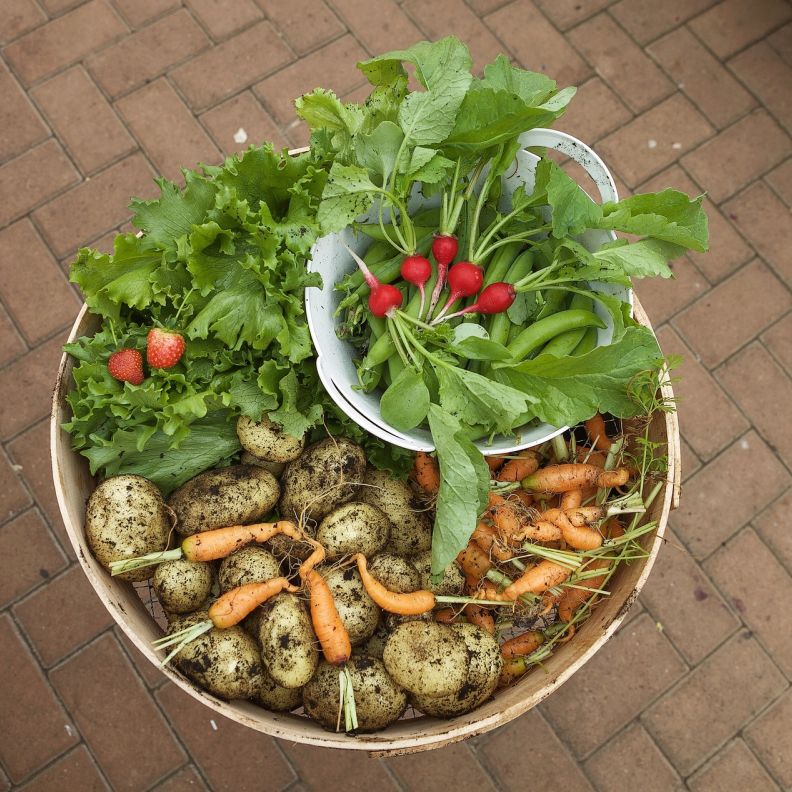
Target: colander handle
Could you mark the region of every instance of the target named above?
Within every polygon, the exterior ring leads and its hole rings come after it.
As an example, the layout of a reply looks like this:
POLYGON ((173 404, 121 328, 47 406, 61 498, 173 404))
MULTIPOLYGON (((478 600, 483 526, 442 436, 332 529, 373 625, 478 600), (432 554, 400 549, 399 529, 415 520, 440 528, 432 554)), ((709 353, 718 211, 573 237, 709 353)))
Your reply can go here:
POLYGON ((537 128, 522 134, 519 139, 522 148, 538 147, 549 148, 556 150, 577 162, 588 174, 596 185, 603 203, 619 201, 614 179, 602 160, 591 148, 576 138, 565 133, 551 129, 537 128))

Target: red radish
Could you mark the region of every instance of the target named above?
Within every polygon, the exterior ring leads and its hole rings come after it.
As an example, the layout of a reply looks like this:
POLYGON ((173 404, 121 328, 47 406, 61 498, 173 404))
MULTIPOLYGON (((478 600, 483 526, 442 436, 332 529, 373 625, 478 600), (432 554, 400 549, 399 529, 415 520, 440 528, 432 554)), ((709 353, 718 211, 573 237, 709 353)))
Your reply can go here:
POLYGON ((437 234, 433 241, 432 248, 432 252, 438 265, 438 277, 431 297, 429 309, 430 316, 438 301, 446 280, 446 275, 448 271, 448 265, 452 262, 458 251, 458 241, 456 237, 452 235, 442 234, 437 234))
POLYGON ((398 288, 389 284, 382 284, 373 274, 362 259, 347 245, 343 243, 361 271, 365 281, 370 289, 368 304, 373 315, 381 318, 387 316, 400 307, 404 297, 398 288))
POLYGON ((516 292, 513 285, 505 282, 496 282, 486 287, 481 293, 475 303, 445 317, 448 319, 468 313, 495 314, 505 312, 513 303, 516 297, 516 292))
POLYGON ((448 281, 450 289, 450 295, 447 302, 436 318, 436 321, 442 318, 454 302, 462 297, 469 297, 475 295, 482 286, 484 279, 484 273, 482 268, 470 262, 464 261, 454 265, 448 272, 448 281))
POLYGON ((402 263, 400 271, 402 278, 406 281, 418 287, 420 294, 420 302, 419 317, 423 314, 425 295, 424 286, 426 282, 430 277, 432 272, 432 266, 428 259, 420 255, 415 254, 405 258, 402 263))
POLYGON ((457 254, 458 250, 458 240, 454 235, 436 234, 432 244, 432 252, 438 264, 446 268, 453 260, 457 254))

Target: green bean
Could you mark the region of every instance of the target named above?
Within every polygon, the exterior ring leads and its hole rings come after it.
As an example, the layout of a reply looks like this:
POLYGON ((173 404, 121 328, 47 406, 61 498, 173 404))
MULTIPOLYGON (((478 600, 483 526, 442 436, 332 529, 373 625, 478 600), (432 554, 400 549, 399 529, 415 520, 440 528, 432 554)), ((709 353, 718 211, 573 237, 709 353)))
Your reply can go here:
MULTIPOLYGON (((504 282, 515 283, 527 274, 532 268, 534 259, 531 251, 527 250, 519 254, 514 260, 503 278, 504 282)), ((491 340, 503 344, 507 343, 511 321, 506 311, 490 316, 488 324, 488 331, 491 340)))
POLYGON ((565 307, 569 294, 561 289, 554 289, 542 292, 545 302, 536 317, 536 322, 560 311, 565 307))
POLYGON ((496 250, 489 264, 485 270, 485 275, 483 285, 485 287, 493 283, 503 281, 518 255, 523 243, 519 242, 513 242, 496 250))
MULTIPOLYGON (((378 223, 372 223, 370 224, 361 224, 356 227, 363 233, 370 238, 379 241, 387 241, 382 228, 378 223)), ((417 238, 427 234, 431 234, 436 231, 436 227, 414 226, 414 230, 417 238)), ((395 239, 395 232, 389 230, 390 239, 395 239)), ((385 224, 386 229, 392 228, 392 224, 385 224)))
POLYGON ((593 350, 597 346, 598 334, 596 327, 591 327, 587 329, 581 341, 571 354, 577 356, 585 354, 593 350))
POLYGON ((373 242, 367 249, 362 257, 369 267, 391 258, 394 250, 392 246, 386 241, 378 241, 373 242))
POLYGON ((581 327, 604 327, 605 323, 594 313, 580 309, 567 309, 535 322, 522 331, 507 347, 515 360, 523 360, 532 352, 559 334, 581 327))
MULTIPOLYGON (((551 340, 540 350, 539 354, 551 354, 558 358, 570 355, 580 342, 589 328, 580 327, 560 334, 551 340)), ((580 309, 589 311, 593 311, 593 300, 585 295, 575 293, 570 302, 570 309, 580 309)))

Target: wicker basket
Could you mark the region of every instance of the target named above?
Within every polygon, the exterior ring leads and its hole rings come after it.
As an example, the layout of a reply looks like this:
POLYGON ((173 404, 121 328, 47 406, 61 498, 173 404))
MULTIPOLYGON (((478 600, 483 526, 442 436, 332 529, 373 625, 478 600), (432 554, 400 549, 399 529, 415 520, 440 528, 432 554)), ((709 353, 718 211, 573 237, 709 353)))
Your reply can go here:
MULTIPOLYGON (((666 443, 669 466, 666 485, 647 516, 659 522, 657 531, 642 538, 649 557, 620 567, 611 580, 611 595, 601 601, 571 641, 559 647, 543 667, 532 671, 514 686, 498 691, 493 698, 469 714, 447 721, 420 716, 406 717, 382 732, 351 737, 324 731, 317 723, 298 714, 273 713, 245 701, 224 702, 206 693, 169 666, 162 669, 164 674, 183 690, 213 710, 241 724, 282 739, 319 746, 369 751, 373 755, 393 755, 417 752, 445 745, 500 727, 535 706, 585 664, 613 634, 644 585, 659 550, 670 512, 678 503, 680 474, 678 422, 675 413, 657 414, 650 429, 652 441, 666 443)), ((54 481, 62 519, 84 572, 100 599, 136 647, 156 666, 160 659, 150 643, 163 634, 150 597, 126 582, 110 577, 90 553, 83 531, 85 504, 95 485, 85 459, 71 449, 70 437, 60 426, 71 415, 65 398, 72 386, 72 359, 64 354, 58 371, 51 416, 51 450, 54 481)), ((69 340, 96 332, 99 321, 83 307, 72 329, 69 340)), ((633 313, 640 323, 651 326, 636 298, 633 313)), ((671 388, 665 385, 664 396, 672 397, 671 388)))

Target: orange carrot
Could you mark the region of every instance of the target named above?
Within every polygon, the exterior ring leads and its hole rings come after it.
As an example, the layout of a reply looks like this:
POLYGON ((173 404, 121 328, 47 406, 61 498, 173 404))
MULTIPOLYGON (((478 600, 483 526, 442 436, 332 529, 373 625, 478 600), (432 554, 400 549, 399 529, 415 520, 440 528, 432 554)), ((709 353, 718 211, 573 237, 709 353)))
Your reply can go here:
POLYGON ((601 451, 609 451, 613 442, 607 435, 604 420, 601 414, 598 412, 584 423, 591 445, 601 451))
POLYGON ((490 611, 485 607, 472 603, 464 607, 463 612, 469 622, 483 629, 491 635, 495 635, 495 624, 494 619, 490 611))
POLYGON ((506 542, 520 527, 522 521, 512 505, 505 499, 501 496, 491 491, 489 497, 489 512, 501 538, 506 542))
POLYGON ((519 489, 507 495, 507 501, 517 502, 526 508, 531 507, 534 501, 533 496, 525 490, 519 489))
POLYGON ((585 526, 575 526, 561 509, 551 509, 543 513, 543 518, 556 524, 561 530, 564 541, 571 547, 578 550, 592 550, 601 546, 603 542, 603 536, 597 531, 585 526))
MULTIPOLYGON (((580 605, 592 596, 592 592, 579 588, 567 588, 561 597, 558 608, 559 620, 569 622, 580 605)), ((603 574, 580 581, 580 585, 595 589, 600 588, 605 581, 607 574, 603 574)), ((594 559, 587 565, 585 569, 607 569, 610 563, 609 559, 594 559)))
POLYGON ((599 451, 592 451, 591 449, 584 447, 578 448, 576 457, 578 462, 584 462, 603 469, 606 461, 606 455, 599 451))
POLYGON ((303 580, 310 594, 310 610, 314 631, 320 643, 325 659, 333 665, 341 666, 351 657, 351 645, 349 635, 341 620, 335 605, 331 591, 323 577, 315 569, 311 569, 303 580))
POLYGON ((583 498, 583 494, 582 490, 571 490, 563 493, 560 503, 560 508, 566 511, 567 510, 576 508, 581 505, 583 498))
POLYGON ((537 453, 532 450, 527 450, 520 453, 516 458, 508 460, 500 470, 497 476, 497 481, 510 481, 514 482, 519 481, 535 472, 539 467, 539 458, 537 453))
POLYGON ((457 560, 466 577, 474 581, 478 581, 485 576, 488 570, 492 568, 493 564, 488 555, 477 546, 474 542, 470 541, 466 547, 457 555, 457 560))
POLYGON ((535 566, 526 570, 522 576, 504 590, 503 597, 510 600, 516 600, 524 593, 541 593, 565 581, 571 574, 570 570, 548 560, 542 560, 535 566))
POLYGON ((418 451, 415 456, 413 470, 413 477, 419 487, 427 493, 434 494, 438 492, 440 484, 440 478, 439 467, 436 459, 423 451, 418 451))
POLYGON ((497 456, 486 456, 485 459, 491 472, 492 473, 496 473, 501 467, 504 464, 505 460, 503 457, 497 456))
POLYGON ((589 506, 580 506, 564 509, 566 516, 574 526, 585 526, 603 520, 607 515, 607 507, 591 505, 589 506))
POLYGON ((363 584, 370 598, 383 610, 401 615, 420 615, 433 609, 436 603, 435 596, 432 592, 425 590, 419 590, 407 593, 392 592, 379 582, 368 572, 366 557, 358 552, 354 557, 363 584))
POLYGON ((528 666, 522 656, 504 660, 503 666, 500 675, 498 685, 500 687, 504 687, 510 684, 527 672, 528 666))
POLYGON ((448 607, 439 609, 434 613, 435 621, 444 624, 453 624, 457 618, 457 612, 452 608, 448 607))
POLYGON ((542 543, 557 541, 562 538, 562 532, 559 526, 552 522, 547 520, 539 520, 533 523, 524 524, 514 536, 521 541, 528 540, 542 543))
POLYGON ((479 520, 476 527, 470 539, 484 552, 500 561, 505 561, 510 560, 514 554, 499 543, 496 529, 479 520))
POLYGON ((624 535, 625 531, 618 518, 614 517, 605 523, 604 530, 605 535, 610 539, 618 538, 624 535))
POLYGON ((565 463, 548 466, 527 477, 523 478, 522 485, 525 489, 542 492, 563 493, 589 486, 606 487, 614 487, 624 485, 629 480, 629 472, 625 469, 620 469, 609 471, 602 470, 595 465, 578 463, 565 463))
POLYGON ((541 632, 535 631, 527 631, 504 642, 501 646, 501 654, 504 660, 513 658, 519 656, 525 656, 530 654, 538 648, 543 642, 544 638, 541 632))
POLYGON ((275 523, 259 523, 248 525, 235 525, 197 533, 185 538, 180 546, 185 559, 192 561, 210 561, 226 557, 239 548, 253 542, 264 543, 278 534, 299 535, 299 531, 293 523, 286 521, 280 521, 275 523))
POLYGON ((304 536, 302 540, 309 544, 314 548, 311 553, 300 566, 298 572, 301 580, 304 580, 310 571, 323 562, 325 558, 325 549, 323 545, 308 536, 304 536))
POLYGON ((280 577, 261 582, 249 583, 228 591, 215 601, 209 609, 208 614, 215 627, 220 628, 226 628, 236 625, 257 607, 282 591, 297 592, 298 588, 294 586, 284 577, 280 577))

